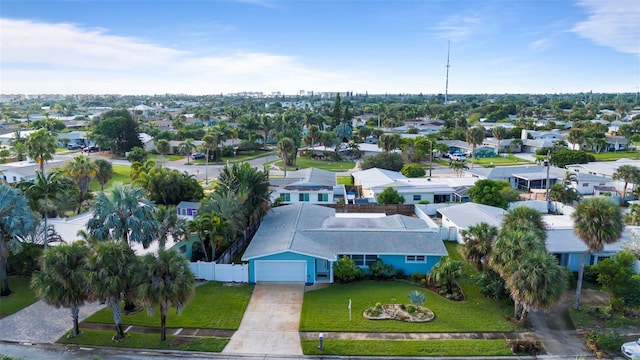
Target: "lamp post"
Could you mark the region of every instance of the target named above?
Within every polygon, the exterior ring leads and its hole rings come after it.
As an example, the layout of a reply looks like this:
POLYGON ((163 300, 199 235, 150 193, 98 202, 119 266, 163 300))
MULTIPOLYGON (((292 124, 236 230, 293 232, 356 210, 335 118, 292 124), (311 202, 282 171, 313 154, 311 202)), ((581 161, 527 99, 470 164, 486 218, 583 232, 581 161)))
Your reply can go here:
POLYGON ((432 167, 433 149, 433 140, 431 140, 429 141, 430 147, 430 155, 429 160, 430 158, 429 169, 429 177, 432 177, 432 167))

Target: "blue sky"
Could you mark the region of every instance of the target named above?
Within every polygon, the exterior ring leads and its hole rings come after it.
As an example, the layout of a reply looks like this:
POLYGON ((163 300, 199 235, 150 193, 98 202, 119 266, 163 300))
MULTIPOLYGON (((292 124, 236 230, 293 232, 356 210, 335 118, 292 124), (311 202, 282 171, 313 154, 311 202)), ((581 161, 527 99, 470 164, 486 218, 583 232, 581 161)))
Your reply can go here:
POLYGON ((0 93, 123 94, 213 94, 249 91, 296 93, 300 91, 352 91, 356 93, 445 93, 447 42, 451 42, 450 55, 449 94, 502 93, 635 92, 640 85, 640 0, 542 0, 464 1, 376 0, 199 0, 174 1, 166 0, 55 1, 3 0, 0 4, 0 93))

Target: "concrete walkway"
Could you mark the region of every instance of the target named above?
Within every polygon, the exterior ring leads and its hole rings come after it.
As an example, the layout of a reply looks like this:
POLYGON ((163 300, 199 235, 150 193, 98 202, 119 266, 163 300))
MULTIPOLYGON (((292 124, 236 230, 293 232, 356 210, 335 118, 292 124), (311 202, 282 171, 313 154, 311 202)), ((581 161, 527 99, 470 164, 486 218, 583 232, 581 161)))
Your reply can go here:
POLYGON ((283 355, 303 355, 300 343, 299 324, 304 292, 304 283, 258 283, 255 287, 239 328, 232 337, 230 341, 224 349, 222 354, 260 354, 283 355))
MULTIPOLYGON (((0 339, 10 341, 37 343, 54 343, 70 329, 73 327, 70 309, 66 308, 56 308, 46 304, 41 300, 11 315, 0 319, 0 339)), ((89 303, 80 308, 79 321, 83 321, 87 317, 104 307, 97 302, 89 303)))

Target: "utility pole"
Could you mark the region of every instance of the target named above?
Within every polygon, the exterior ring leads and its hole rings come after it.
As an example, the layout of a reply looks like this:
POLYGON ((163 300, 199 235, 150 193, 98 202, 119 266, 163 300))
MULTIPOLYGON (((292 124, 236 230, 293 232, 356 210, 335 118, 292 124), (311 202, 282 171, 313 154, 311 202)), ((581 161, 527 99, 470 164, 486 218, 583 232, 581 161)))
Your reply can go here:
POLYGON ((549 193, 550 188, 549 184, 550 180, 550 151, 548 151, 547 156, 545 163, 546 167, 546 193, 547 209, 548 213, 551 209, 551 203, 549 193))
POLYGON ((431 140, 429 141, 430 145, 430 155, 429 160, 430 158, 429 169, 429 178, 433 177, 432 176, 432 168, 433 150, 433 140, 431 140))
POLYGON ((449 75, 450 61, 449 63, 450 55, 450 41, 449 39, 448 44, 447 60, 446 69, 446 81, 445 94, 444 105, 447 105, 448 101, 448 81, 449 75))

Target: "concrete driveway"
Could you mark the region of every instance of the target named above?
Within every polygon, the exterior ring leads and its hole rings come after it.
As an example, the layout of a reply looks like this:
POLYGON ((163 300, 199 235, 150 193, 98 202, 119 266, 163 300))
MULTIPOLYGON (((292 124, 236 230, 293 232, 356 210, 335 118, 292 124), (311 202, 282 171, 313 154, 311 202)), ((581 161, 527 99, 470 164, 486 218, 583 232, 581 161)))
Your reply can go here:
POLYGON ((258 283, 255 287, 239 328, 234 334, 230 341, 224 349, 222 353, 233 354, 303 355, 300 343, 299 328, 300 316, 304 293, 304 283, 258 283))

